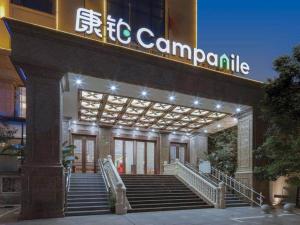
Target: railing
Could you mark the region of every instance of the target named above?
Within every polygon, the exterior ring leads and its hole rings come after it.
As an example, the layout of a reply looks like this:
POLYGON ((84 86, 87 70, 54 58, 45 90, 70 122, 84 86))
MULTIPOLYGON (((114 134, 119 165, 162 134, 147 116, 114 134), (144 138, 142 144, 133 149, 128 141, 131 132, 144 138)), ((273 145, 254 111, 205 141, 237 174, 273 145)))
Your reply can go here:
POLYGON ((224 198, 225 192, 225 188, 223 183, 220 183, 218 187, 217 187, 213 185, 194 171, 187 167, 183 164, 177 159, 174 163, 168 164, 165 161, 164 168, 164 174, 169 175, 174 175, 178 177, 182 180, 187 184, 196 192, 208 202, 213 205, 217 208, 224 208, 225 206, 224 198))
POLYGON ((253 188, 251 188, 240 182, 234 178, 229 176, 223 172, 213 167, 211 167, 211 176, 218 180, 220 182, 224 182, 224 183, 226 186, 228 188, 235 191, 236 193, 250 201, 250 202, 255 204, 259 206, 262 206, 264 197, 261 193, 256 192, 253 188))
POLYGON ((216 187, 220 186, 219 185, 219 182, 217 182, 212 179, 210 179, 212 178, 203 173, 199 172, 199 170, 198 170, 191 164, 187 162, 186 162, 183 164, 194 172, 196 173, 204 179, 216 187))
POLYGON ((67 197, 70 187, 70 182, 72 171, 72 164, 71 164, 66 168, 65 175, 65 205, 67 201, 67 197))
POLYGON ((126 197, 126 188, 113 163, 112 160, 111 156, 109 155, 107 159, 101 160, 102 159, 99 160, 100 166, 100 168, 102 168, 104 179, 106 179, 106 181, 108 185, 110 193, 113 197, 115 200, 115 210, 117 215, 126 214, 127 212, 128 207, 130 207, 126 197))

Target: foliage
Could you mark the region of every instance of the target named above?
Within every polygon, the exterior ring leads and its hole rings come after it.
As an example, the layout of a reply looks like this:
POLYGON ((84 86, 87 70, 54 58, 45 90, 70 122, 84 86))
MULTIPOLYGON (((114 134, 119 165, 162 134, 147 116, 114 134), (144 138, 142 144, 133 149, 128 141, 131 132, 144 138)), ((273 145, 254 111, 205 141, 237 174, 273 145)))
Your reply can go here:
POLYGON ((265 92, 261 106, 263 118, 266 122, 268 128, 266 134, 266 138, 264 142, 259 148, 255 150, 255 156, 258 161, 258 165, 255 169, 256 174, 262 179, 275 180, 281 176, 287 176, 289 182, 300 187, 300 102, 300 45, 294 49, 292 56, 283 56, 274 61, 274 69, 279 73, 279 77, 276 79, 267 81, 269 82, 264 86, 265 92))
POLYGON ((73 161, 76 161, 74 160, 78 158, 74 156, 74 151, 76 147, 75 145, 67 145, 69 146, 64 146, 62 152, 62 163, 65 168, 66 168, 72 165, 73 161))
POLYGON ((209 148, 210 152, 208 155, 208 159, 214 167, 228 174, 232 175, 234 174, 236 169, 237 153, 237 129, 238 128, 235 127, 228 129, 209 136, 209 148))

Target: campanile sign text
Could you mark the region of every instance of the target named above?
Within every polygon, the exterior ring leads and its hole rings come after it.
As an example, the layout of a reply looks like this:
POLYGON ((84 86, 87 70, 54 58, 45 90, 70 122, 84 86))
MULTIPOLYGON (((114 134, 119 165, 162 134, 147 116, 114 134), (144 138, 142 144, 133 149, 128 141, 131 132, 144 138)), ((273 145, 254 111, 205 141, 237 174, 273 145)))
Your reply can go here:
MULTIPOLYGON (((190 60, 193 65, 197 66, 203 63, 208 63, 210 66, 222 68, 236 73, 240 73, 246 75, 250 73, 250 66, 245 62, 241 62, 239 55, 232 54, 229 56, 225 54, 220 56, 217 54, 210 52, 206 54, 203 49, 196 48, 192 48, 188 45, 173 41, 168 40, 162 37, 156 37, 154 33, 148 28, 139 28, 135 34, 132 34, 131 26, 122 19, 116 19, 109 15, 107 15, 106 22, 107 36, 112 41, 117 41, 125 45, 131 44, 133 35, 135 35, 135 39, 140 46, 146 49, 151 49, 155 48, 161 53, 173 55, 179 55, 179 57, 190 60)), ((103 37, 102 30, 102 15, 97 12, 83 8, 79 8, 77 11, 75 31, 90 35, 94 34, 101 38, 103 37)))

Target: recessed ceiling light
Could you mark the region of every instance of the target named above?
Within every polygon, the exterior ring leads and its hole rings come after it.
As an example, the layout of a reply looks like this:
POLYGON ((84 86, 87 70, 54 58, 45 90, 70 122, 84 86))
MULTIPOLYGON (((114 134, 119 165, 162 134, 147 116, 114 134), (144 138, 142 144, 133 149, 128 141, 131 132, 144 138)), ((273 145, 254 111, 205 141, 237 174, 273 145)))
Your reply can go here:
POLYGON ((138 131, 139 129, 140 128, 136 128, 134 129, 138 131))
POLYGON ((150 130, 153 132, 155 132, 155 129, 150 130))
POLYGON ((208 133, 208 130, 206 129, 205 128, 204 133, 208 133))
POLYGON ((145 97, 149 94, 148 93, 147 91, 143 90, 141 93, 142 96, 145 97))
POLYGON ((237 107, 239 108, 236 108, 236 112, 238 113, 241 112, 241 108, 237 107))
POLYGON ((82 80, 78 78, 77 78, 75 82, 76 82, 77 85, 81 85, 82 84, 82 80))
POLYGON ((111 85, 110 88, 111 91, 114 91, 118 88, 114 85, 111 85))
POLYGON ((236 118, 233 119, 235 120, 233 121, 238 122, 238 119, 236 118))
POLYGON ((175 101, 176 97, 174 95, 170 95, 172 96, 169 96, 169 100, 171 101, 175 101))
POLYGON ((221 104, 217 104, 216 107, 218 109, 220 109, 222 107, 221 104))
POLYGON ((120 124, 119 129, 122 129, 124 127, 121 125, 120 124))
POLYGON ((171 133, 175 135, 177 133, 174 131, 171 133))
POLYGON ((195 105, 199 105, 199 101, 198 100, 194 100, 193 104, 195 105))
POLYGON ((93 121, 92 126, 96 126, 96 123, 94 122, 93 121))
POLYGON ((76 124, 78 122, 75 120, 71 123, 76 124))
POLYGON ((221 124, 218 124, 217 127, 220 128, 221 128, 221 124))

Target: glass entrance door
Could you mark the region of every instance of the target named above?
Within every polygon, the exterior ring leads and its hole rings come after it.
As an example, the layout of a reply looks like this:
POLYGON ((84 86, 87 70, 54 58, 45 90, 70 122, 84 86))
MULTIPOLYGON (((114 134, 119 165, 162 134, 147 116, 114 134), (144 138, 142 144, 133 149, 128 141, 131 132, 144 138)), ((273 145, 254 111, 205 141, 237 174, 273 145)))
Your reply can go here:
POLYGON ((73 165, 74 169, 74 172, 83 173, 92 173, 96 172, 95 151, 96 141, 95 137, 91 136, 85 136, 73 135, 73 143, 76 147, 74 153, 74 154, 76 158, 73 165))
POLYGON ((187 154, 187 144, 183 143, 171 143, 170 148, 170 160, 168 161, 172 162, 170 163, 175 162, 176 159, 179 159, 180 162, 183 163, 187 161, 188 161, 187 154))
POLYGON ((114 162, 117 169, 120 174, 124 173, 129 174, 155 174, 155 142, 142 141, 136 140, 129 140, 115 139, 114 143, 115 145, 114 158, 114 162))

